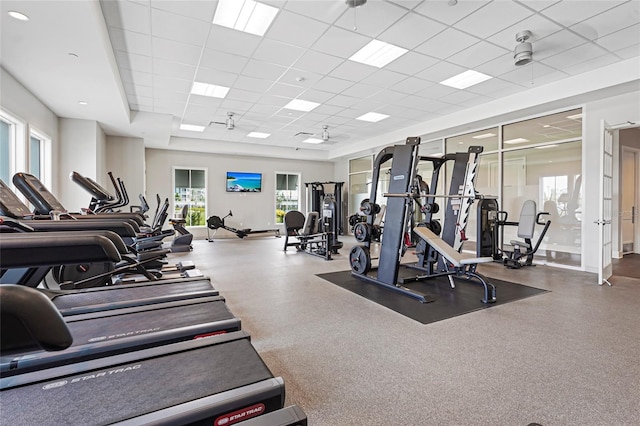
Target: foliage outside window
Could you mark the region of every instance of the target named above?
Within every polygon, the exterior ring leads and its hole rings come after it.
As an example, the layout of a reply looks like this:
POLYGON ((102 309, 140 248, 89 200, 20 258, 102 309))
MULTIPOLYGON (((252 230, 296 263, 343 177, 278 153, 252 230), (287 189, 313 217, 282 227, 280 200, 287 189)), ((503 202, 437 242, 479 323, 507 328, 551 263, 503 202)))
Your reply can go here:
POLYGON ((300 174, 276 173, 276 191, 275 195, 276 199, 275 223, 283 223, 286 212, 293 210, 300 210, 299 199, 300 199, 299 190, 300 174))
POLYGON ((206 169, 194 169, 174 168, 174 217, 182 217, 183 207, 188 205, 188 214, 184 218, 186 221, 186 226, 204 226, 206 219, 206 199, 207 195, 206 180, 206 169))

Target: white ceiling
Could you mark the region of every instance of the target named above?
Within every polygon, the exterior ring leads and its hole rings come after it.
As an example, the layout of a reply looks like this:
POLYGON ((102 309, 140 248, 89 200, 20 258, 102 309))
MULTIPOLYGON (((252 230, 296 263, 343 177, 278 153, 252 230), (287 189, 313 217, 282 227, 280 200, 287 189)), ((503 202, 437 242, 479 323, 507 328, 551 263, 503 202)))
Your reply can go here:
POLYGON ((459 0, 453 7, 445 0, 370 0, 359 9, 348 8, 343 0, 261 0, 280 9, 263 38, 212 24, 218 1, 124 0, 82 1, 2 1, 1 65, 59 116, 98 120, 107 134, 144 137, 146 146, 168 148, 284 156, 293 148, 307 152, 308 156, 325 159, 354 152, 369 140, 397 141, 396 135, 431 121, 500 99, 640 57, 640 1, 459 0), (410 51, 381 69, 348 60, 350 56, 374 38, 398 45, 410 51), (519 67, 514 65, 515 34, 525 29, 533 32, 534 63, 519 67), (453 89, 438 83, 469 68, 495 77, 465 90, 453 89), (194 80, 232 88, 224 100, 189 94, 194 80), (307 114, 282 108, 295 98, 317 102, 321 105, 307 114), (321 134, 323 124, 329 126, 330 142, 316 145, 304 144, 301 132, 321 134), (375 124, 356 120, 360 115, 373 111, 391 116, 375 124), (20 10, 32 19, 22 23, 6 16, 9 10, 20 10), (181 131, 180 123, 208 126, 203 133, 181 131), (223 122, 230 111, 234 113, 235 130, 211 122, 223 122), (251 130, 272 134, 267 140, 246 137, 251 130), (81 99, 89 105, 77 105, 81 99))

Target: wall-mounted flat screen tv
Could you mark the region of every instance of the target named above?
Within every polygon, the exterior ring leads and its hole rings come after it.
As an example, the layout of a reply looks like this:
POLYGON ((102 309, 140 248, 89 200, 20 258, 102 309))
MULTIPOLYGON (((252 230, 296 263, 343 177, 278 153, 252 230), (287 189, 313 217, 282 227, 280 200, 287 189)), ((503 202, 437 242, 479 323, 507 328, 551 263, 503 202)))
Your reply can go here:
POLYGON ((226 177, 226 192, 261 192, 262 186, 262 173, 238 172, 227 172, 226 177))

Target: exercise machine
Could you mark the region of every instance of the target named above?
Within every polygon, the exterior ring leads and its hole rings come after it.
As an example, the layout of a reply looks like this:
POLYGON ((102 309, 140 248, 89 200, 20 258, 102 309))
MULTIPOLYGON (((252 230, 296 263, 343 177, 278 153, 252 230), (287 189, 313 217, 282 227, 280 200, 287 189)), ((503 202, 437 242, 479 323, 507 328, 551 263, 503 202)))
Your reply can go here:
POLYGON ((224 229, 235 234, 238 238, 243 239, 249 235, 254 234, 258 234, 273 233, 275 237, 280 237, 280 233, 279 229, 252 230, 251 228, 238 229, 229 226, 225 224, 225 218, 234 216, 230 209, 229 213, 225 216, 221 218, 218 216, 212 216, 207 219, 207 238, 209 242, 213 242, 213 239, 218 229, 224 229), (209 230, 214 230, 213 235, 209 235, 209 230))
POLYGON ((509 245, 510 249, 501 248, 495 256, 496 260, 502 261, 506 267, 513 269, 518 269, 524 266, 534 266, 533 259, 551 224, 551 220, 543 220, 542 217, 551 214, 548 212, 538 212, 536 203, 532 200, 526 200, 523 204, 518 222, 508 221, 508 213, 505 211, 499 211, 496 223, 496 230, 497 238, 502 238, 505 226, 517 226, 517 235, 520 240, 510 240, 509 245), (535 243, 532 242, 535 232, 536 225, 544 226, 535 243))
POLYGON ((182 207, 181 218, 175 218, 169 219, 169 222, 175 230, 176 234, 170 245, 171 252, 190 252, 193 248, 191 244, 194 236, 185 227, 189 211, 189 206, 186 204, 182 207))
MULTIPOLYGON (((447 257, 444 249, 438 245, 429 243, 423 235, 415 235, 413 218, 414 203, 418 202, 425 219, 415 227, 426 227, 455 252, 459 253, 466 238, 465 231, 471 205, 478 196, 475 192, 474 185, 481 147, 472 145, 467 152, 447 154, 442 157, 421 157, 418 153, 420 137, 409 137, 405 144, 387 147, 380 152, 374 162, 370 201, 363 206, 363 211, 367 216, 367 223, 357 223, 356 239, 363 244, 354 246, 350 253, 350 264, 354 277, 416 299, 424 304, 435 300, 431 296, 406 287, 407 283, 446 275, 453 286, 452 276, 457 275, 478 278, 474 268, 451 268, 452 260, 461 265, 457 258, 447 257), (388 193, 384 194, 386 201, 384 236, 380 245, 380 254, 377 268, 372 268, 370 246, 375 237, 376 231, 373 225, 377 214, 381 211, 376 199, 381 165, 391 159, 391 165, 388 193), (441 167, 450 159, 453 163, 449 194, 442 196, 446 201, 444 224, 434 219, 433 215, 439 211, 439 205, 435 202, 437 185, 441 167), (417 177, 417 166, 419 160, 432 162, 433 170, 429 194, 424 194, 425 187, 417 177), (404 265, 402 275, 400 261, 406 249, 415 242, 418 262, 404 265)), ((495 288, 484 279, 477 279, 484 288, 483 302, 488 303, 495 301, 495 288)), ((476 260, 476 264, 485 260, 476 260)))
POLYGON ((289 247, 293 246, 299 251, 324 258, 326 260, 332 260, 332 253, 337 252, 336 245, 333 240, 334 236, 334 232, 323 232, 319 231, 320 225, 319 213, 314 211, 308 213, 306 217, 299 211, 292 210, 286 213, 284 217, 285 234, 284 251, 289 247))
POLYGON ((333 254, 337 254, 339 249, 343 247, 343 243, 339 241, 339 236, 343 234, 342 189, 344 182, 338 182, 329 181, 325 182, 309 182, 304 184, 307 192, 308 212, 317 212, 319 216, 318 228, 318 232, 333 234, 331 240, 329 249, 333 254))

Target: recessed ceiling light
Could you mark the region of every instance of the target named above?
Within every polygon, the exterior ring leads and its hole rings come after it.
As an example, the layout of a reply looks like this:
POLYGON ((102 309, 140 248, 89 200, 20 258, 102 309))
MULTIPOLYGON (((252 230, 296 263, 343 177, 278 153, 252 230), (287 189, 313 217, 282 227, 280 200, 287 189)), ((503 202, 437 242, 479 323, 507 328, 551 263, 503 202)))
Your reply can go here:
POLYGON ((181 124, 180 126, 180 130, 183 130, 197 132, 203 132, 205 128, 205 126, 194 125, 188 124, 181 124))
POLYGON ((489 138, 495 136, 496 136, 496 134, 490 133, 485 133, 480 135, 472 136, 472 138, 477 139, 484 139, 489 138))
POLYGON ((356 118, 358 120, 370 122, 378 122, 389 117, 389 115, 382 114, 373 112, 370 112, 356 118))
POLYGON ((490 76, 473 70, 469 70, 450 78, 440 82, 441 84, 459 89, 464 89, 492 78, 494 78, 490 76))
POLYGON ((582 113, 578 113, 580 114, 576 114, 568 116, 566 118, 574 120, 581 119, 582 117, 582 113))
POLYGON ((259 138, 263 139, 267 138, 272 135, 271 134, 259 132, 251 132, 246 136, 254 138, 259 138))
POLYGON ((78 104, 81 105, 86 105, 89 104, 85 101, 78 101, 78 104))
POLYGON ((313 138, 309 138, 302 141, 303 143, 318 144, 322 143, 324 141, 321 139, 313 138))
POLYGON ((381 68, 406 53, 408 50, 385 42, 374 39, 349 58, 350 60, 361 63, 381 68))
POLYGON ((17 20, 24 21, 28 21, 31 19, 26 15, 16 11, 10 11, 9 10, 8 15, 17 20))
POLYGON ((196 81, 193 84, 191 91, 192 94, 220 98, 224 98, 227 94, 230 88, 196 81))
POLYGON ((308 112, 314 109, 321 104, 309 101, 297 99, 292 100, 282 108, 308 112))
POLYGON ((263 36, 273 21, 279 9, 268 5, 251 0, 219 0, 213 20, 213 24, 219 25, 259 36, 263 36))
POLYGON ((529 140, 524 138, 513 138, 515 139, 505 140, 504 143, 507 144, 517 144, 522 143, 529 142, 529 140))

